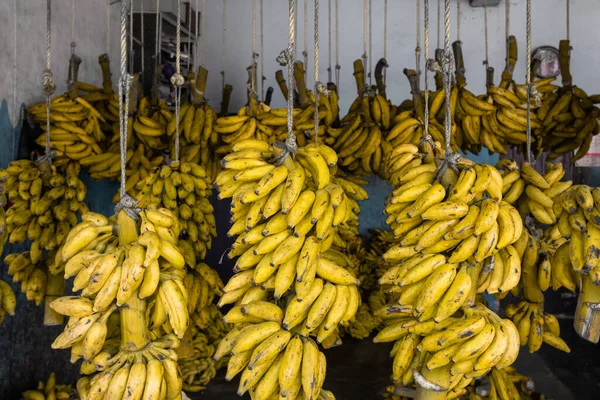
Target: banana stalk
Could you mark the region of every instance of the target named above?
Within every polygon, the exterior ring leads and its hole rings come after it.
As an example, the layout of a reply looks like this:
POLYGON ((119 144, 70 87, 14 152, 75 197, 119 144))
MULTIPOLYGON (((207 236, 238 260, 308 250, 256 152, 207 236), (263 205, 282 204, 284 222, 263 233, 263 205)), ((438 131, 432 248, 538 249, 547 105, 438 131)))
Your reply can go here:
POLYGON ((121 308, 120 313, 122 335, 121 340, 121 349, 125 351, 137 351, 143 349, 150 341, 148 335, 147 328, 148 324, 146 318, 146 301, 139 298, 137 290, 130 298, 126 304, 121 308))
POLYGON ((582 284, 575 313, 574 326, 577 333, 583 338, 593 343, 598 343, 600 339, 600 310, 596 308, 600 303, 600 286, 594 285, 590 276, 584 276, 582 279, 582 284))
POLYGON ((65 283, 63 275, 59 274, 54 275, 48 272, 47 277, 46 292, 44 304, 44 325, 47 326, 61 325, 64 320, 64 316, 61 314, 53 310, 50 306, 51 303, 58 298, 64 295, 65 283))
POLYGON ((75 100, 78 96, 78 88, 77 84, 78 78, 78 73, 79 67, 82 61, 81 58, 74 54, 72 54, 69 60, 69 69, 68 73, 69 81, 68 94, 71 100, 75 100))
POLYGON ((445 400, 447 395, 447 390, 438 390, 448 388, 450 385, 450 365, 430 370, 426 367, 422 368, 421 372, 422 378, 427 381, 428 384, 434 384, 427 388, 420 383, 417 386, 415 400, 445 400))
POLYGON ((455 41, 452 45, 454 55, 455 63, 455 73, 457 85, 460 88, 466 86, 464 59, 462 49, 462 41, 455 41))
POLYGON ((572 76, 570 70, 570 53, 571 49, 569 40, 561 40, 559 44, 559 57, 558 57, 562 79, 562 83, 563 87, 567 90, 571 90, 573 85, 572 82, 572 76))
POLYGON ((357 92, 359 96, 363 94, 365 84, 364 69, 363 63, 361 59, 358 59, 354 61, 353 65, 354 73, 353 73, 355 80, 356 84, 357 92))
POLYGON ((294 76, 296 87, 298 91, 299 104, 302 109, 306 109, 310 104, 306 83, 305 78, 305 71, 304 66, 302 62, 296 62, 294 70, 294 76))
POLYGON ((381 58, 376 64, 375 73, 375 79, 377 87, 378 92, 383 98, 387 99, 386 92, 386 85, 384 81, 383 76, 384 68, 387 68, 389 66, 385 58, 381 58))
POLYGON ((229 111, 228 112, 232 92, 233 88, 231 84, 225 84, 222 90, 222 96, 221 109, 219 113, 219 117, 224 117, 228 115, 229 111))
POLYGON ((514 68, 518 59, 518 47, 516 37, 510 35, 507 40, 507 54, 506 65, 501 78, 501 82, 499 86, 504 89, 508 88, 512 80, 514 68))
POLYGON ((112 96, 113 92, 113 88, 112 84, 110 66, 110 62, 109 58, 107 54, 103 54, 99 56, 99 62, 102 72, 103 78, 102 82, 103 88, 103 92, 108 95, 112 96))

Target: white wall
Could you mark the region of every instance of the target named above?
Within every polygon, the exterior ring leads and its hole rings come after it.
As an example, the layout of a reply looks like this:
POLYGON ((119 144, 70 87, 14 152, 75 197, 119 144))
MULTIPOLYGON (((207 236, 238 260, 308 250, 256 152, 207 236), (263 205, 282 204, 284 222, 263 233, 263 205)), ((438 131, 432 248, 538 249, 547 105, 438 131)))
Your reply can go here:
MULTIPOLYGON (((42 72, 46 65, 46 0, 0 0, 0 77, 0 102, 3 98, 8 102, 10 119, 14 122, 16 117, 13 102, 13 92, 16 96, 17 107, 22 103, 27 105, 43 100, 41 93, 42 72), (16 60, 16 88, 14 84, 14 64, 16 60), (16 19, 16 59, 14 42, 15 38, 15 17, 16 19)), ((75 8, 75 30, 76 54, 83 60, 79 70, 79 79, 91 83, 100 84, 102 76, 97 56, 107 51, 106 43, 108 0, 77 0, 75 8)), ((51 66, 57 89, 54 94, 60 94, 67 90, 68 62, 71 53, 71 0, 53 0, 52 5, 52 31, 51 66)), ((111 22, 110 55, 114 84, 118 79, 119 57, 118 39, 119 33, 117 24, 120 12, 120 2, 111 6, 111 22)))
MULTIPOLYGON (((40 87, 45 58, 45 0, 17 0, 17 102, 27 104, 41 100, 40 87)), ((600 16, 600 2, 596 0, 578 0, 571 3, 572 71, 575 83, 591 93, 600 93, 600 80, 596 77, 600 66, 600 44, 597 26, 600 16)), ((416 2, 412 0, 389 0, 388 5, 388 95, 397 103, 409 96, 408 83, 402 72, 404 67, 414 68, 416 2)), ((226 81, 234 86, 232 110, 245 102, 246 67, 251 63, 252 0, 227 0, 227 26, 225 56, 226 81)), ((77 53, 84 60, 79 74, 82 80, 98 84, 102 78, 96 57, 106 51, 107 0, 76 0, 76 19, 77 53)), ((341 84, 342 109, 346 109, 356 94, 351 63, 363 53, 363 0, 339 0, 341 84)), ((267 78, 266 84, 275 87, 273 106, 284 106, 284 101, 274 79, 275 70, 282 68, 274 61, 281 50, 287 46, 288 2, 284 0, 264 0, 265 34, 264 74, 267 78)), ((469 87, 476 94, 484 90, 484 70, 482 63, 484 56, 483 9, 471 7, 463 0, 461 30, 469 87)), ((218 108, 221 97, 221 56, 222 0, 207 0, 205 49, 206 65, 209 70, 208 97, 213 105, 218 108)), ((53 29, 52 66, 59 93, 65 90, 71 37, 70 0, 54 0, 53 5, 53 29)), ((565 0, 533 1, 533 45, 558 45, 558 41, 565 37, 565 0)), ((6 99, 12 114, 13 74, 13 28, 14 0, 0 0, 0 99, 6 99)), ((490 64, 496 68, 496 82, 504 65, 505 46, 504 31, 504 3, 488 10, 490 64)), ((524 82, 525 38, 525 0, 512 0, 511 32, 519 39, 519 60, 515 74, 517 81, 524 82)), ((373 0, 373 66, 383 54, 383 0, 373 0)), ((320 19, 320 76, 322 81, 327 81, 328 45, 327 0, 321 0, 320 19)), ((111 6, 111 56, 114 84, 118 79, 118 22, 120 3, 111 6)), ((308 84, 312 85, 312 51, 313 1, 309 0, 309 51, 308 84)), ((303 48, 303 0, 298 0, 298 58, 303 48)), ((432 7, 430 14, 431 25, 430 38, 432 55, 436 42, 436 0, 430 0, 432 7)), ((452 1, 452 39, 456 39, 456 2, 452 1)))

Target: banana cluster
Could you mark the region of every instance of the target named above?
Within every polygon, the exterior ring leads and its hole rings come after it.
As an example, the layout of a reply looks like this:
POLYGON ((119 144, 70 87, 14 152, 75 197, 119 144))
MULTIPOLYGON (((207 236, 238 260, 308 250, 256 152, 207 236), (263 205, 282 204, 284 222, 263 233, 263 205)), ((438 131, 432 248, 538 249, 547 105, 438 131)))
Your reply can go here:
POLYGON ((512 320, 519 332, 520 342, 523 346, 528 345, 528 350, 532 353, 538 351, 544 342, 562 351, 569 353, 571 348, 560 337, 560 326, 558 320, 553 314, 545 313, 544 312, 542 303, 531 303, 527 301, 522 301, 517 304, 512 304, 506 307, 506 316, 512 320))
MULTIPOLYGON (((215 179, 220 198, 232 198, 231 212, 233 225, 228 234, 237 237, 228 255, 231 259, 238 256, 234 269, 235 274, 226 285, 218 305, 236 304, 224 317, 224 321, 236 325, 247 323, 270 323, 272 335, 287 337, 286 344, 293 335, 314 336, 327 348, 339 340, 338 324, 348 325, 358 310, 361 300, 357 285, 361 282, 351 272, 325 255, 333 245, 345 246, 358 225, 358 205, 356 200, 366 197, 363 190, 352 182, 332 176, 330 170, 337 161, 336 152, 324 145, 311 145, 297 149, 295 162, 289 155, 284 155, 280 166, 270 164, 271 159, 279 155, 279 149, 257 139, 249 139, 235 143, 230 154, 223 159, 224 171, 215 179), (342 232, 345 224, 352 228, 342 232)), ((247 387, 243 376, 240 394, 257 384, 256 379, 247 387)), ((318 349, 312 340, 306 339, 304 345, 313 348, 318 349)), ((272 348, 274 358, 285 346, 272 348)), ((228 363, 233 369, 239 360, 233 357, 228 363)), ((260 336, 248 351, 267 338, 260 336)), ((265 392, 257 389, 256 398, 264 398, 265 392)), ((238 373, 250 362, 247 358, 239 367, 238 373)), ((289 380, 285 385, 293 385, 295 380, 289 380)), ((274 362, 273 357, 265 368, 274 362)))
POLYGON ((467 400, 474 400, 493 399, 506 400, 517 399, 530 400, 537 399, 541 400, 545 399, 544 395, 535 392, 535 384, 530 378, 518 373, 515 368, 509 366, 502 369, 493 369, 488 378, 478 382, 474 382, 468 389, 467 400))
POLYGON ((11 287, 7 282, 0 280, 0 325, 8 313, 11 317, 15 315, 16 305, 16 297, 14 292, 11 287))
POLYGON ((191 327, 190 332, 190 339, 189 343, 184 343, 184 339, 181 346, 178 351, 179 359, 179 364, 181 368, 183 381, 183 390, 187 392, 197 392, 205 389, 207 384, 215 377, 217 371, 226 364, 227 359, 222 359, 218 362, 214 361, 212 357, 215 353, 216 347, 228 331, 227 327, 221 320, 222 315, 216 308, 212 307, 213 312, 210 324, 210 330, 202 330, 195 327, 191 327), (189 351, 184 352, 186 345, 189 346, 189 351))
POLYGON ((55 272, 51 266, 52 260, 47 256, 33 262, 30 250, 19 254, 17 253, 10 254, 5 257, 4 262, 8 267, 8 272, 12 279, 13 283, 21 283, 21 292, 26 295, 27 300, 35 302, 38 306, 42 304, 46 295, 49 276, 55 272))
POLYGON ((360 306, 357 312, 354 320, 347 328, 343 328, 340 332, 342 336, 346 333, 354 338, 362 340, 369 337, 374 330, 379 327, 381 323, 381 319, 375 316, 373 310, 369 304, 364 301, 360 306))
MULTIPOLYGON (((211 248, 212 238, 216 236, 216 224, 213 212, 213 208, 208 199, 211 194, 210 180, 205 170, 197 164, 186 162, 181 162, 152 168, 145 179, 134 179, 130 177, 127 181, 126 190, 139 201, 138 206, 143 208, 150 204, 159 204, 173 213, 178 221, 181 237, 180 242, 186 242, 200 258, 204 258, 207 250, 211 248)), ((120 193, 116 193, 114 200, 118 201, 120 193)))
POLYGON ((38 262, 43 256, 43 251, 58 248, 64 241, 71 227, 77 224, 78 216, 88 211, 84 201, 88 189, 78 177, 80 168, 76 163, 69 163, 66 168, 64 176, 58 172, 56 167, 52 166, 50 170, 46 171, 45 166, 37 166, 35 162, 28 160, 18 160, 10 163, 7 169, 1 172, 8 198, 12 204, 5 213, 6 228, 9 235, 9 243, 20 243, 28 240, 32 240, 31 255, 34 263, 38 262))
POLYGON ((28 390, 22 393, 23 400, 67 400, 71 399, 74 393, 74 389, 69 385, 57 385, 54 371, 50 375, 47 381, 45 382, 40 381, 36 389, 34 390, 28 390))
POLYGON ((302 398, 323 399, 330 399, 335 398, 330 393, 321 390, 325 379, 326 367, 326 358, 312 339, 295 335, 284 329, 275 320, 261 323, 248 323, 241 327, 234 328, 219 344, 214 357, 217 360, 226 355, 231 354, 227 367, 226 380, 231 380, 241 372, 241 378, 237 393, 241 396, 248 391, 251 399, 269 399, 276 396, 293 399, 302 398))
POLYGON ((188 311, 191 318, 197 311, 198 315, 198 320, 197 324, 200 329, 208 329, 208 324, 199 322, 204 320, 204 318, 208 317, 219 310, 209 311, 208 308, 213 309, 212 305, 215 295, 221 296, 223 293, 223 284, 217 272, 206 264, 201 262, 197 264, 194 270, 188 272, 184 279, 184 283, 187 294, 188 311), (202 312, 207 309, 208 314, 205 316, 202 312))
POLYGON ((471 307, 462 308, 463 316, 451 318, 437 323, 433 320, 421 322, 413 318, 411 314, 398 308, 386 307, 378 313, 383 319, 385 326, 374 339, 374 342, 395 342, 392 354, 394 358, 392 376, 394 382, 410 385, 414 380, 420 385, 419 379, 431 373, 441 373, 447 382, 440 384, 444 391, 462 391, 473 379, 485 375, 494 367, 500 369, 513 363, 519 352, 519 332, 513 323, 509 320, 501 318, 481 304, 471 307), (413 374, 414 369, 421 370, 419 374, 413 374))
MULTIPOLYGON (((50 105, 50 148, 56 152, 57 157, 77 161, 87 157, 103 153, 100 144, 105 141, 106 137, 99 124, 106 122, 105 118, 95 107, 82 97, 77 96, 74 100, 65 94, 52 98, 50 105)), ((45 146, 46 138, 46 102, 29 107, 28 112, 40 126, 44 133, 35 140, 38 145, 45 146)))

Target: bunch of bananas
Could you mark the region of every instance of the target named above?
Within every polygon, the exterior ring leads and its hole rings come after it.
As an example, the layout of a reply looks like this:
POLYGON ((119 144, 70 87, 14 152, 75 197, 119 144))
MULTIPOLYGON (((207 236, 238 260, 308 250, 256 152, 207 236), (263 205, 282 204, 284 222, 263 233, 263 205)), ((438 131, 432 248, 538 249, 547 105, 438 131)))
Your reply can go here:
MULTIPOLYGON (((103 115, 91 104, 86 100, 79 96, 74 99, 66 94, 52 98, 50 106, 51 113, 50 118, 51 123, 50 132, 50 148, 56 151, 57 157, 77 161, 86 157, 103 153, 100 144, 107 138, 100 128, 100 122, 107 122, 103 115)), ((46 141, 46 102, 31 106, 27 112, 33 116, 35 122, 39 124, 44 133, 35 140, 37 144, 44 146, 46 141)))
POLYGON ((375 316, 373 310, 368 303, 364 302, 360 306, 354 320, 347 328, 343 328, 340 332, 342 336, 347 332, 351 337, 358 339, 363 339, 368 338, 375 329, 381 325, 381 319, 375 316))
POLYGON ((32 241, 31 251, 34 264, 41 259, 44 250, 51 250, 60 247, 72 226, 77 224, 78 215, 87 212, 87 206, 83 202, 87 193, 87 188, 78 177, 80 168, 75 162, 67 164, 64 177, 53 165, 49 169, 30 160, 19 160, 11 162, 6 170, 0 171, 8 198, 12 204, 6 212, 5 219, 10 243, 20 243, 28 240, 32 241))
POLYGON ((184 279, 184 284, 186 289, 188 302, 188 311, 191 317, 196 316, 197 320, 197 324, 200 329, 207 329, 209 324, 207 322, 213 321, 212 314, 219 311, 215 309, 208 311, 213 302, 214 296, 223 294, 223 284, 217 272, 204 263, 199 263, 194 270, 188 272, 184 279), (208 314, 205 316, 202 312, 207 309, 208 314), (210 317, 209 320, 201 323, 206 317, 210 317))
POLYGON ((16 297, 14 292, 11 287, 7 282, 0 280, 0 325, 8 313, 11 317, 15 315, 16 305, 16 297))
POLYGON ((195 327, 191 327, 190 332, 190 342, 185 344, 183 342, 178 352, 179 358, 179 364, 182 372, 183 384, 183 390, 190 392, 196 392, 204 390, 206 386, 215 376, 217 371, 226 364, 227 359, 223 359, 218 362, 214 361, 212 357, 215 353, 216 347, 227 331, 227 326, 220 321, 221 313, 215 309, 216 312, 215 317, 211 322, 212 332, 205 332, 195 327), (190 350, 187 354, 183 354, 183 349, 189 346, 190 350))
POLYGON ((466 399, 471 400, 495 399, 504 400, 520 399, 527 400, 545 400, 544 395, 535 393, 535 384, 530 378, 518 373, 515 368, 509 366, 502 369, 493 369, 491 373, 487 379, 474 383, 468 387, 468 394, 466 399))
POLYGON ((292 368, 279 379, 281 393, 302 388, 307 396, 317 397, 324 379, 325 361, 316 344, 307 336, 312 335, 321 343, 337 342, 337 324, 349 325, 360 306, 359 281, 351 272, 324 256, 334 243, 345 244, 338 231, 340 227, 357 220, 358 205, 356 200, 364 191, 350 182, 331 176, 330 168, 334 168, 337 160, 336 152, 324 145, 310 145, 296 150, 296 161, 276 147, 260 140, 248 139, 233 144, 231 153, 223 159, 224 169, 216 179, 220 198, 232 198, 231 212, 233 225, 228 234, 237 237, 228 256, 237 259, 233 276, 225 287, 219 305, 236 304, 224 317, 225 322, 234 324, 235 328, 222 342, 217 353, 222 355, 232 353, 235 337, 240 346, 229 361, 229 379, 244 369, 239 394, 255 388, 255 398, 268 398, 277 388, 277 374, 283 357, 294 357, 294 363, 282 361, 292 368), (274 166, 268 162, 279 155, 282 165, 274 166), (293 334, 306 337, 293 339, 293 334), (258 363, 262 368, 253 368, 258 363), (252 324, 242 328, 245 323, 252 324))
POLYGON ((51 307, 60 314, 70 316, 64 331, 53 342, 53 348, 72 348, 72 360, 83 358, 87 361, 82 366, 82 373, 89 374, 98 373, 91 377, 83 377, 78 382, 77 389, 83 399, 93 392, 93 398, 121 398, 126 388, 136 398, 142 395, 150 397, 163 395, 166 399, 175 399, 180 395, 182 383, 175 350, 188 328, 189 318, 185 286, 186 264, 196 261, 191 248, 178 247, 179 223, 175 215, 169 210, 149 205, 140 212, 140 224, 121 210, 114 221, 96 213, 87 213, 82 216, 83 221, 71 230, 57 257, 64 264, 65 277, 75 276, 74 291, 81 291, 81 296, 64 296, 52 302, 51 307))
POLYGON ((552 314, 544 312, 542 303, 533 303, 526 301, 522 301, 517 304, 511 304, 506 307, 506 316, 511 319, 518 329, 521 345, 527 345, 531 353, 538 351, 542 343, 546 343, 562 351, 569 353, 570 349, 563 339, 560 338, 560 326, 556 317, 552 314))
POLYGON ((42 304, 46 295, 47 287, 50 276, 54 271, 49 268, 52 262, 50 257, 44 257, 33 262, 30 250, 19 254, 17 253, 10 254, 5 257, 4 262, 8 267, 8 274, 12 277, 13 283, 21 283, 21 292, 26 295, 27 300, 35 302, 38 306, 42 304))
POLYGON ((592 139, 600 130, 597 119, 600 115, 600 109, 596 107, 585 91, 573 85, 570 70, 570 40, 561 40, 559 46, 559 61, 563 86, 555 92, 545 95, 542 100, 542 104, 537 113, 537 117, 541 121, 542 129, 535 133, 541 138, 543 149, 549 152, 548 159, 555 159, 568 152, 577 151, 573 158, 577 160, 583 157, 588 152, 592 139))
POLYGON ((442 387, 444 391, 462 390, 475 378, 483 376, 494 367, 500 369, 513 363, 519 352, 519 332, 510 320, 502 319, 481 304, 477 304, 473 307, 462 307, 462 316, 449 318, 441 322, 416 320, 410 312, 397 307, 386 307, 377 314, 383 318, 385 326, 374 339, 374 342, 396 342, 392 351, 394 359, 392 377, 395 382, 408 385, 415 381, 421 385, 419 381, 422 377, 442 387), (436 376, 446 381, 435 383, 432 379, 436 376), (415 369, 422 371, 413 375, 415 369))
POLYGON ((354 74, 359 95, 352 104, 347 114, 341 121, 343 126, 341 130, 332 131, 332 135, 337 135, 332 146, 338 153, 340 168, 350 175, 361 176, 370 175, 374 173, 382 175, 382 161, 385 155, 391 148, 386 139, 386 134, 392 123, 392 111, 390 105, 383 95, 376 93, 365 86, 364 73, 362 60, 355 60, 354 65, 354 74))
POLYGON ((71 399, 74 393, 72 386, 68 385, 57 385, 56 380, 55 373, 51 373, 47 381, 38 383, 37 389, 33 390, 29 390, 22 393, 23 400, 67 400, 71 399))
MULTIPOLYGON (((138 179, 129 178, 126 185, 126 190, 139 201, 138 206, 143 208, 150 204, 159 204, 173 213, 177 219, 181 235, 180 243, 186 242, 200 258, 204 258, 207 250, 211 248, 212 238, 216 236, 216 225, 212 206, 208 199, 212 192, 210 180, 205 170, 197 164, 185 162, 181 162, 152 168, 145 179, 138 179)), ((116 193, 114 200, 118 201, 120 194, 116 193)), ((195 266, 195 263, 189 265, 195 266)))

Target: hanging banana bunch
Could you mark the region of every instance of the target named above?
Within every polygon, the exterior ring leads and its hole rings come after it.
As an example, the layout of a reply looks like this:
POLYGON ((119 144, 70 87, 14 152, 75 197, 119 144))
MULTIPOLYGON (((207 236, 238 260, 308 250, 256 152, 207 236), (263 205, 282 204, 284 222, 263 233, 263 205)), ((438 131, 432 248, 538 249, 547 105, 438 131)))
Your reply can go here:
POLYGON ((507 306, 506 311, 507 318, 510 318, 517 327, 520 338, 520 342, 522 346, 527 346, 530 353, 537 352, 544 342, 562 351, 569 353, 570 349, 563 339, 560 338, 560 326, 557 318, 553 315, 548 313, 544 313, 543 303, 531 303, 527 301, 521 301, 520 303, 507 306))
MULTIPOLYGON (((381 94, 376 92, 375 88, 369 88, 365 83, 363 63, 361 59, 354 61, 354 74, 358 95, 352 104, 346 116, 341 119, 342 129, 337 131, 339 135, 335 137, 335 141, 332 146, 337 153, 339 158, 338 167, 348 178, 366 176, 376 173, 383 176, 382 165, 384 157, 391 148, 386 139, 387 133, 392 124, 392 110, 386 98, 381 94)), ((366 184, 365 180, 359 180, 355 183, 366 184)))
POLYGON ((541 138, 543 149, 549 152, 548 159, 555 159, 567 153, 577 150, 573 158, 575 161, 583 157, 588 152, 593 136, 600 132, 597 119, 600 115, 600 109, 596 107, 585 91, 573 85, 570 69, 570 40, 561 40, 559 46, 559 62, 561 69, 562 87, 554 92, 549 94, 542 99, 543 104, 538 111, 537 115, 542 124, 542 129, 538 134, 541 138))
POLYGON ((15 316, 16 306, 16 297, 14 292, 11 287, 7 282, 0 280, 0 293, 1 299, 0 314, 0 326, 7 314, 11 316, 15 316))
MULTIPOLYGON (((78 177, 81 166, 75 162, 64 164, 65 175, 60 174, 55 165, 50 165, 45 161, 38 163, 28 160, 18 160, 10 163, 8 168, 2 171, 2 179, 5 183, 5 189, 10 203, 5 215, 5 226, 3 235, 8 235, 8 240, 11 244, 20 243, 31 240, 30 250, 20 254, 14 253, 6 255, 4 261, 8 266, 8 271, 15 283, 20 283, 22 292, 26 294, 27 299, 40 305, 47 295, 62 296, 64 288, 62 276, 53 277, 62 273, 62 269, 55 263, 55 254, 64 242, 71 228, 77 224, 79 216, 88 211, 84 201, 88 189, 78 177)), ((52 321, 51 310, 47 309, 46 324, 62 323, 62 317, 52 321)))
MULTIPOLYGON (((205 100, 204 96, 208 72, 204 67, 200 66, 196 75, 190 73, 189 80, 192 91, 192 102, 182 105, 179 115, 179 132, 181 144, 181 161, 199 164, 207 173, 211 183, 220 170, 219 160, 214 151, 222 144, 218 133, 214 129, 217 117, 216 113, 205 100)), ((176 128, 175 114, 171 114, 166 129, 171 141, 171 158, 175 159, 174 135, 176 128)))
POLYGON ((466 399, 471 400, 496 399, 505 400, 516 399, 531 400, 536 399, 541 400, 545 400, 544 395, 535 392, 535 384, 530 378, 518 373, 515 368, 509 366, 502 369, 493 369, 489 376, 480 381, 474 381, 471 385, 467 387, 467 395, 466 399))
POLYGON ((45 382, 40 381, 36 389, 34 390, 28 390, 22 393, 23 400, 68 400, 75 394, 72 386, 68 385, 57 385, 54 371, 50 375, 47 381, 45 382))
POLYGON ((301 390, 317 399, 325 376, 325 360, 312 336, 325 345, 338 341, 337 324, 348 325, 360 306, 359 281, 350 271, 324 256, 334 243, 345 244, 338 232, 338 228, 357 219, 358 206, 352 191, 347 191, 330 172, 337 159, 334 150, 320 144, 297 149, 295 161, 286 153, 264 141, 254 139, 239 141, 232 145, 232 152, 223 159, 224 169, 216 180, 220 198, 232 198, 231 212, 233 225, 228 234, 237 237, 227 257, 238 257, 234 270, 235 274, 226 285, 218 306, 234 303, 234 307, 224 316, 224 322, 234 323, 234 328, 221 342, 215 355, 216 359, 231 353, 226 380, 242 372, 238 395, 252 389, 255 398, 267 398, 278 390, 294 399, 301 390), (271 165, 269 160, 281 158, 281 166, 271 165))

